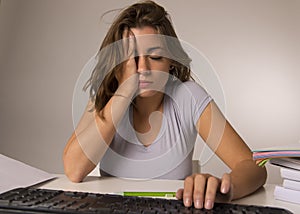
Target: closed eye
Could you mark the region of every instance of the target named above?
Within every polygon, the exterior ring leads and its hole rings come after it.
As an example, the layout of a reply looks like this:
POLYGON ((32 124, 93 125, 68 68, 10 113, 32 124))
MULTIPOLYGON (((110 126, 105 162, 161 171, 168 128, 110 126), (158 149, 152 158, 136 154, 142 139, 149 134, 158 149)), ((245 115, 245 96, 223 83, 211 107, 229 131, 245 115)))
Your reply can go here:
POLYGON ((160 60, 164 57, 157 55, 150 55, 150 57, 149 55, 150 59, 155 60, 160 60))

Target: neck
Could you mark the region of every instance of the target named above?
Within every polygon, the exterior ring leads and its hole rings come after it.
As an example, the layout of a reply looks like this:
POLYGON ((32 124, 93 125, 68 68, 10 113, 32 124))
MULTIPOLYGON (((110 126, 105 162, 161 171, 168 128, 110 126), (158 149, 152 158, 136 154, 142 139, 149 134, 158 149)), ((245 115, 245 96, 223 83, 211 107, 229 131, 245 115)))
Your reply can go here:
POLYGON ((162 106, 164 95, 164 93, 160 92, 159 92, 154 95, 150 97, 142 97, 140 96, 136 97, 134 107, 137 113, 145 116, 147 115, 149 116, 152 112, 157 111, 162 111, 162 106))

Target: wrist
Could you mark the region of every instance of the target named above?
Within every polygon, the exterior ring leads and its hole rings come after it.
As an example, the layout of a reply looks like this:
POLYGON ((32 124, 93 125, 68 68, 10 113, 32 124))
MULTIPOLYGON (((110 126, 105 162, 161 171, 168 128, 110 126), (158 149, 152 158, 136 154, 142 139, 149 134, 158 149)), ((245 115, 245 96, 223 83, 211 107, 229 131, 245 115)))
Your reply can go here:
POLYGON ((115 95, 117 95, 125 97, 132 99, 136 93, 138 89, 138 74, 136 74, 131 76, 125 80, 121 82, 119 82, 119 85, 117 91, 116 90, 115 95))
POLYGON ((119 87, 115 93, 114 92, 114 96, 117 96, 127 98, 131 100, 133 99, 137 91, 137 85, 136 87, 133 83, 130 87, 128 84, 126 86, 124 85, 119 86, 119 87))

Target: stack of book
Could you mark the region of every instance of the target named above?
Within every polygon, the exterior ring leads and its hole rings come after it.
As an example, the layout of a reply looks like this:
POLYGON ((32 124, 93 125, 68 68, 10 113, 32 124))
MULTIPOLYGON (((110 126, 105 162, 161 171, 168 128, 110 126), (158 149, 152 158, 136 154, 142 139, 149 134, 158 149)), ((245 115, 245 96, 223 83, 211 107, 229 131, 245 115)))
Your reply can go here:
POLYGON ((280 174, 283 180, 283 181, 282 185, 278 185, 275 187, 274 194, 275 199, 291 202, 300 204, 300 158, 294 157, 295 158, 291 158, 271 159, 270 162, 271 164, 276 165, 280 167, 280 174))
POLYGON ((284 182, 280 185, 276 185, 274 192, 274 198, 280 200, 300 204, 300 144, 296 144, 284 147, 278 147, 266 148, 258 150, 253 151, 253 158, 259 166, 262 166, 268 162, 273 165, 280 167, 280 174, 284 182))

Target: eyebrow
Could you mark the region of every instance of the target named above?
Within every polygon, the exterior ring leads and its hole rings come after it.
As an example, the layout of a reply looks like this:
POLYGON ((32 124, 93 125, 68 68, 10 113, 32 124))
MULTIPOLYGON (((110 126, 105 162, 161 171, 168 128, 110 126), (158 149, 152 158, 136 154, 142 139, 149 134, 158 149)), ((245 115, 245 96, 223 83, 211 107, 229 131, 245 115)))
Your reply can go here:
POLYGON ((154 46, 156 47, 151 47, 147 49, 147 53, 150 53, 156 50, 160 49, 161 50, 165 50, 163 48, 159 46, 154 46))

